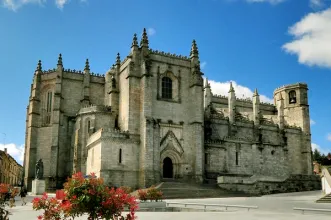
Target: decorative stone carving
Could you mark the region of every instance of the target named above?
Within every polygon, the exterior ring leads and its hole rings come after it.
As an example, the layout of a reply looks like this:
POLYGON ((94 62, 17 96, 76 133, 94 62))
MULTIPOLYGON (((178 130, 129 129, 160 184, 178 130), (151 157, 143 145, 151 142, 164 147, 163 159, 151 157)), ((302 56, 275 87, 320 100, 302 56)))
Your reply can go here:
POLYGON ((184 151, 179 141, 173 132, 170 130, 162 139, 160 143, 161 149, 161 156, 163 152, 167 150, 172 150, 176 152, 180 157, 184 152, 184 151))

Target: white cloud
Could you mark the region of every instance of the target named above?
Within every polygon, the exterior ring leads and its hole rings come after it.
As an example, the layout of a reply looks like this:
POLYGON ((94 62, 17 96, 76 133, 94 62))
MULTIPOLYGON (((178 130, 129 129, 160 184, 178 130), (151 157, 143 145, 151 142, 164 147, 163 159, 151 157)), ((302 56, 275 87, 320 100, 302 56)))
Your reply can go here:
POLYGON ((153 28, 148 28, 147 30, 147 34, 150 36, 152 36, 156 34, 156 30, 153 28))
POLYGON ((311 125, 315 125, 317 123, 315 121, 311 119, 310 122, 311 125))
POLYGON ((327 140, 330 141, 331 141, 331 133, 328 133, 327 136, 327 140))
POLYGON ((289 28, 289 32, 294 38, 292 41, 285 44, 282 47, 285 51, 291 54, 294 54, 298 56, 298 62, 310 66, 315 66, 331 68, 331 8, 318 12, 309 14, 302 19, 291 27, 289 28))
POLYGON ((246 0, 247 2, 254 3, 265 3, 276 4, 281 3, 287 0, 246 0))
POLYGON ((47 1, 45 0, 0 0, 2 1, 2 5, 7 8, 13 11, 15 11, 19 8, 26 4, 30 4, 30 3, 42 5, 42 4, 47 1))
POLYGON ((323 0, 310 0, 310 6, 313 7, 322 7, 324 4, 323 0))
POLYGON ((70 1, 68 0, 55 0, 55 2, 57 6, 59 9, 63 9, 64 5, 68 3, 70 1))
MULTIPOLYGON (((229 89, 230 87, 230 83, 231 81, 224 82, 218 82, 211 80, 209 80, 209 82, 211 86, 212 93, 215 94, 219 95, 228 96, 229 89)), ((239 85, 234 81, 232 81, 232 82, 235 92, 237 98, 248 98, 252 99, 253 95, 253 91, 249 88, 241 85, 239 85)), ((266 96, 260 94, 260 99, 262 102, 273 103, 274 103, 273 99, 266 96)))
POLYGON ((208 62, 203 61, 205 62, 203 62, 200 64, 200 68, 203 69, 206 67, 207 63, 208 62))
POLYGON ((0 144, 0 150, 4 151, 5 148, 7 148, 7 153, 13 157, 16 161, 22 165, 23 164, 24 154, 24 145, 19 146, 15 144, 11 143, 9 144, 0 144))

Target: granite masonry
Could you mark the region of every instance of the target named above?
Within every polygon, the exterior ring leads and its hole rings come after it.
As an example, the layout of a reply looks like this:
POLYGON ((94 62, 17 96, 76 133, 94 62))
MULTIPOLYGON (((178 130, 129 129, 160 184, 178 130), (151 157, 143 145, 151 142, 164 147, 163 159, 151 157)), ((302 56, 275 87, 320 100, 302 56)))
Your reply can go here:
POLYGON ((37 158, 44 160, 44 175, 48 189, 60 188, 67 177, 76 172, 87 174, 94 172, 98 176, 104 178, 106 184, 118 186, 145 187, 160 182, 164 178, 170 178, 201 183, 211 180, 217 181, 220 187, 233 190, 248 191, 262 184, 263 191, 267 191, 264 182, 281 185, 281 189, 287 190, 288 183, 295 176, 300 175, 311 181, 306 187, 293 187, 298 190, 306 190, 320 187, 312 171, 309 109, 306 84, 300 83, 280 87, 274 91, 274 104, 261 102, 256 89, 252 99, 238 99, 231 84, 228 97, 214 95, 207 80, 201 71, 197 43, 193 41, 189 57, 181 56, 150 49, 147 34, 144 30, 140 44, 134 34, 130 54, 123 60, 117 55, 115 64, 103 75, 90 72, 90 61, 86 60, 84 71, 65 69, 60 53, 56 69, 43 70, 40 60, 34 75, 27 113, 25 155, 24 166, 25 182, 30 190, 37 158))

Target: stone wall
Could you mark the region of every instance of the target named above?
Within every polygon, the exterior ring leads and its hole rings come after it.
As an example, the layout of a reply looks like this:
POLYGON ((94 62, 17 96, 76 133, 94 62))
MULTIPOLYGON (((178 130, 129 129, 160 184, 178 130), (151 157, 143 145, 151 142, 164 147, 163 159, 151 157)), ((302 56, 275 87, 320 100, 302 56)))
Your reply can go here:
POLYGON ((139 166, 139 136, 130 134, 127 132, 123 132, 105 129, 97 132, 100 134, 95 134, 90 137, 94 139, 89 141, 87 146, 88 150, 88 156, 87 173, 94 172, 104 179, 105 184, 112 186, 129 186, 134 188, 138 188, 139 166), (95 164, 91 167, 92 155, 94 155, 94 160, 95 164))
MULTIPOLYGON (((220 188, 233 191, 238 191, 248 193, 248 194, 259 195, 278 193, 298 192, 303 191, 317 190, 321 190, 321 178, 317 175, 292 175, 288 178, 282 179, 263 177, 254 180, 250 182, 251 181, 244 182, 246 178, 240 177, 218 177, 218 184, 220 188)), ((247 176, 246 179, 250 179, 247 176)))

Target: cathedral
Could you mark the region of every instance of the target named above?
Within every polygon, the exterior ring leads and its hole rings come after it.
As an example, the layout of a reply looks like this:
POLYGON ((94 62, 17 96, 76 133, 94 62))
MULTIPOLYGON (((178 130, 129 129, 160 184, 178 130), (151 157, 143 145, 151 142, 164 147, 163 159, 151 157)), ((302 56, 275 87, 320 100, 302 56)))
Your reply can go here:
POLYGON ((103 179, 107 185, 114 186, 147 187, 167 179, 199 183, 203 183, 213 180, 222 188, 232 190, 249 191, 253 188, 262 184, 265 189, 276 187, 287 190, 289 180, 297 180, 301 190, 316 188, 316 182, 312 173, 310 122, 307 92, 308 88, 306 83, 297 83, 280 87, 274 90, 274 104, 261 102, 257 89, 251 98, 243 99, 237 98, 232 83, 229 88, 228 96, 215 95, 201 70, 197 42, 193 40, 189 57, 150 49, 147 33, 144 28, 139 45, 136 33, 133 38, 129 55, 122 60, 118 54, 114 65, 104 74, 96 74, 91 71, 88 58, 83 71, 66 68, 60 53, 56 68, 44 71, 40 60, 35 71, 27 111, 24 168, 24 180, 27 187, 31 190, 31 183, 35 176, 35 164, 41 158, 44 163, 44 175, 47 189, 61 188, 63 183, 72 173, 81 172, 87 175, 92 172, 103 179))

